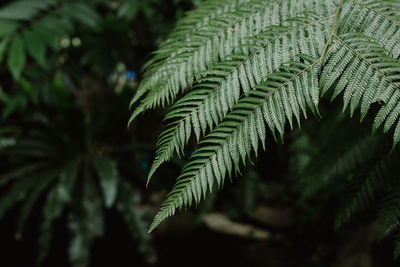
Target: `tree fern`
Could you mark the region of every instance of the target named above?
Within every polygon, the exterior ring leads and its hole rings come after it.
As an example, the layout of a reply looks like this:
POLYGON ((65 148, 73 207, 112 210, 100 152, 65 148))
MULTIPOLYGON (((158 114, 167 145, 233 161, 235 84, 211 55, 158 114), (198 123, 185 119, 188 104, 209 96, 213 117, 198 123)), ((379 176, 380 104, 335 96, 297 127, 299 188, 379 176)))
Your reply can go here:
POLYGON ((388 156, 383 156, 376 163, 369 166, 365 163, 362 171, 358 171, 357 177, 352 181, 348 187, 352 189, 352 191, 338 214, 335 226, 339 226, 353 218, 358 212, 363 211, 372 206, 375 201, 379 203, 377 208, 378 212, 378 237, 382 239, 390 235, 394 235, 394 257, 399 258, 398 243, 398 235, 400 232, 400 213, 399 204, 400 202, 399 187, 397 179, 399 174, 398 163, 399 155, 397 150, 394 155, 388 156))
POLYGON ((309 0, 295 1, 251 1, 235 2, 227 6, 225 1, 212 1, 187 16, 185 25, 197 26, 196 31, 182 30, 182 35, 173 33, 164 46, 171 44, 170 49, 160 49, 147 67, 144 79, 131 104, 142 98, 133 113, 130 122, 143 111, 173 101, 182 90, 185 95, 175 103, 165 118, 167 125, 160 137, 155 161, 150 171, 149 180, 161 163, 169 160, 176 151, 179 156, 184 154, 184 148, 193 132, 199 142, 199 147, 191 156, 178 179, 174 188, 167 197, 149 230, 153 230, 159 223, 179 209, 198 203, 214 186, 221 187, 226 174, 238 173, 241 165, 253 152, 257 155, 259 146, 265 147, 265 137, 268 129, 273 135, 284 135, 286 121, 292 129, 295 121, 300 125, 301 116, 306 117, 308 108, 318 117, 318 100, 329 92, 334 100, 341 93, 344 100, 343 110, 350 109, 351 117, 359 107, 363 120, 373 103, 381 103, 375 119, 374 130, 383 125, 385 132, 394 127, 394 145, 400 140, 399 112, 400 26, 400 7, 398 2, 386 0, 350 1, 313 1, 309 0), (224 11, 218 18, 204 10, 213 10, 212 5, 220 5, 224 11))

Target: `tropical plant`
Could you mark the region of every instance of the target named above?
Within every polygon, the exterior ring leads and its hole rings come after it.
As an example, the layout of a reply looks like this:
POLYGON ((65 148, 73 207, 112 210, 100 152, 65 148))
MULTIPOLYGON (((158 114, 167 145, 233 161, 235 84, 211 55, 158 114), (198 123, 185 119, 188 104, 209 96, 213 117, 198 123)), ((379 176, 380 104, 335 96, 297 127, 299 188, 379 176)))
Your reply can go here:
MULTIPOLYGON (((0 204, 0 219, 3 219, 9 210, 22 203, 17 221, 15 238, 19 240, 23 237, 27 222, 37 209, 41 210, 43 219, 38 240, 39 252, 37 260, 39 265, 45 259, 53 241, 53 228, 62 216, 66 216, 70 234, 69 259, 74 266, 86 266, 89 262, 92 243, 104 234, 105 222, 105 214, 113 210, 118 212, 131 231, 132 237, 138 241, 138 250, 151 261, 155 254, 149 236, 145 234, 145 212, 141 205, 141 193, 137 190, 132 177, 137 175, 135 169, 140 169, 140 161, 136 161, 131 157, 141 149, 136 145, 126 146, 127 140, 132 140, 123 130, 123 122, 124 115, 120 115, 120 120, 106 118, 89 124, 84 121, 85 117, 73 106, 63 108, 46 106, 52 117, 40 110, 31 110, 32 114, 23 118, 16 123, 7 123, 0 126, 1 156, 1 172, 0 189, 2 193, 0 204), (110 133, 106 129, 111 126, 114 130, 120 128, 120 136, 113 141, 109 139, 110 133)), ((122 95, 106 110, 115 114, 120 111, 121 99, 127 97, 122 95)))
MULTIPOLYGON (((0 220, 8 222, 16 220, 15 235, 16 240, 21 240, 28 235, 30 221, 39 217, 43 223, 39 226, 37 264, 41 264, 54 253, 52 244, 59 241, 57 233, 59 224, 68 228, 68 256, 72 266, 87 266, 92 261, 91 252, 96 241, 105 235, 109 214, 118 214, 127 227, 126 235, 131 236, 137 245, 137 250, 147 262, 154 262, 155 253, 150 237, 145 232, 146 219, 140 186, 146 181, 141 174, 146 167, 148 148, 135 142, 135 134, 125 128, 128 112, 128 100, 132 88, 136 86, 136 71, 145 59, 143 47, 152 48, 146 43, 138 43, 139 32, 131 23, 144 14, 146 19, 141 21, 141 31, 150 29, 153 33, 147 42, 153 45, 173 22, 166 19, 164 14, 158 18, 160 22, 154 23, 152 14, 161 9, 162 2, 143 4, 139 1, 65 0, 20 0, 16 1, 3 1, 0 5, 0 123, 0 220)), ((183 4, 190 5, 191 1, 179 1, 170 9, 181 10, 183 4)))
MULTIPOLYGON (((161 164, 170 160, 174 153, 180 156, 184 155, 184 149, 193 135, 198 143, 198 148, 193 152, 150 227, 149 232, 153 231, 161 222, 179 210, 198 204, 214 187, 221 188, 227 176, 237 175, 243 165, 257 156, 260 146, 264 148, 268 129, 275 138, 278 134, 282 140, 288 124, 292 130, 295 123, 300 127, 302 117, 307 118, 308 109, 317 118, 321 117, 318 106, 321 99, 329 95, 332 100, 343 94, 343 112, 348 110, 352 118, 357 108, 361 110, 360 121, 366 120, 369 109, 375 114, 372 128, 374 132, 382 126, 385 132, 393 129, 393 151, 400 140, 400 91, 400 2, 387 0, 332 0, 326 1, 298 0, 268 1, 262 0, 206 1, 179 22, 169 37, 160 47, 146 66, 144 78, 131 102, 135 106, 130 123, 140 114, 148 109, 173 103, 164 119, 166 126, 158 139, 156 156, 148 177, 148 182, 161 164)), ((359 155, 368 158, 369 153, 364 155, 356 148, 355 152, 349 152, 348 156, 359 155)), ((366 161, 353 160, 356 165, 366 161)), ((361 147, 366 147, 359 141, 361 147)))

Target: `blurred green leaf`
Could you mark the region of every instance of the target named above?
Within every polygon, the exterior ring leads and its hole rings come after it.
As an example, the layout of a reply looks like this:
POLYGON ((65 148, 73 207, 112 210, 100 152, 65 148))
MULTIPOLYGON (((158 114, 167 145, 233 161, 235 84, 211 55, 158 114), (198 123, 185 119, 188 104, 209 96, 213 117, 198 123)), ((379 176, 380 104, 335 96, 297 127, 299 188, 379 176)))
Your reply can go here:
POLYGON ((14 78, 14 79, 19 80, 20 77, 25 65, 26 61, 26 52, 22 41, 20 37, 18 36, 12 41, 8 60, 8 66, 14 78))
POLYGON ((71 162, 61 171, 60 176, 58 183, 49 193, 45 204, 43 210, 44 218, 46 221, 50 221, 59 218, 66 203, 70 201, 72 197, 72 191, 78 176, 78 170, 79 164, 76 162, 71 162))
POLYGON ((98 174, 100 179, 100 183, 103 191, 104 197, 105 206, 109 208, 114 204, 117 195, 118 183, 118 172, 116 162, 110 159, 105 157, 100 157, 102 158, 95 159, 93 163, 96 170, 98 174))
POLYGON ((72 237, 69 249, 69 256, 71 263, 75 266, 86 266, 90 259, 90 249, 94 238, 101 236, 103 233, 103 214, 101 204, 101 198, 97 190, 93 177, 90 172, 86 169, 83 179, 83 195, 81 200, 75 199, 75 207, 70 214, 68 226, 72 237))
POLYGON ((17 226, 17 232, 22 234, 26 223, 29 217, 34 206, 41 194, 49 185, 52 180, 57 176, 58 170, 54 170, 50 171, 46 171, 29 178, 37 181, 37 185, 33 187, 27 196, 26 200, 24 202, 22 209, 21 208, 17 226))
POLYGON ((4 58, 4 56, 7 50, 10 38, 9 40, 9 38, 5 38, 1 40, 0 45, 0 64, 1 64, 4 58))
POLYGON ((7 35, 11 34, 15 32, 18 26, 18 23, 6 21, 0 20, 0 37, 3 37, 7 35))
POLYGON ((35 59, 38 64, 42 66, 45 66, 46 62, 45 63, 46 50, 46 46, 43 39, 42 38, 41 39, 39 34, 33 31, 26 31, 24 34, 25 42, 30 45, 27 45, 27 47, 28 51, 31 57, 35 59))
POLYGON ((34 16, 39 12, 41 8, 45 8, 47 6, 46 1, 29 1, 25 0, 27 1, 19 1, 13 2, 0 9, 0 19, 24 20, 28 20, 34 16))

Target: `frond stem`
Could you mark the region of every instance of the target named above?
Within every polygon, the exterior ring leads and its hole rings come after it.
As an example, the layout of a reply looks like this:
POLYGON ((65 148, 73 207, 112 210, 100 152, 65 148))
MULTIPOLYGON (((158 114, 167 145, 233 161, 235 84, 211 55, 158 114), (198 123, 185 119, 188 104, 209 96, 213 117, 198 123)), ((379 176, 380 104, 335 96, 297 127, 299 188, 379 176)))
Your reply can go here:
POLYGON ((321 66, 324 58, 324 56, 331 41, 334 34, 334 32, 336 25, 339 14, 343 4, 343 0, 340 1, 340 2, 337 10, 335 16, 331 31, 331 32, 326 43, 323 51, 320 58, 318 65, 321 66))

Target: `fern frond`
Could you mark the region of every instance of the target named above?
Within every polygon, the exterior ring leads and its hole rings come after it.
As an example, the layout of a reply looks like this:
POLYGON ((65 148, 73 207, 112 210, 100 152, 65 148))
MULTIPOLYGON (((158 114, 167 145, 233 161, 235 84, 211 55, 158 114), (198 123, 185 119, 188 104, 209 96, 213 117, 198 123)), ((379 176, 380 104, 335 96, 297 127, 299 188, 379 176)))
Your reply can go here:
MULTIPOLYGON (((146 75, 155 72, 155 69, 168 59, 175 56, 182 49, 180 45, 187 40, 190 40, 193 35, 201 28, 211 24, 220 17, 219 16, 236 11, 240 4, 251 1, 249 0, 210 0, 205 2, 196 9, 188 12, 184 18, 178 22, 174 29, 167 38, 160 46, 158 50, 154 52, 153 58, 142 67, 146 70, 146 75)), ((139 89, 132 100, 132 104, 137 101, 144 92, 139 89)), ((141 88, 145 88, 142 85, 141 88)))
POLYGON ((178 178, 173 190, 168 195, 154 221, 150 227, 149 232, 156 228, 164 219, 174 214, 176 208, 192 206, 192 202, 199 203, 202 197, 206 196, 207 190, 212 191, 215 181, 218 188, 223 185, 226 174, 231 175, 231 171, 239 172, 241 162, 245 164, 246 158, 250 156, 252 150, 257 154, 260 141, 264 146, 267 126, 273 132, 277 131, 283 134, 286 119, 291 120, 293 116, 300 116, 300 112, 306 113, 306 104, 313 109, 317 109, 318 101, 308 101, 318 95, 317 66, 318 61, 307 56, 301 56, 307 62, 291 61, 281 66, 279 70, 269 75, 265 82, 256 85, 254 90, 250 91, 235 105, 233 109, 215 129, 200 142, 201 147, 192 155, 188 164, 183 168, 182 173, 178 178), (309 90, 300 90, 305 87, 309 90))
MULTIPOLYGON (((325 17, 316 17, 301 16, 288 19, 285 26, 272 26, 249 40, 245 45, 251 48, 251 54, 231 54, 228 59, 220 62, 208 70, 200 73, 204 76, 196 81, 192 90, 175 104, 169 113, 165 116, 165 120, 171 121, 161 135, 157 144, 158 148, 156 158, 149 174, 149 180, 160 165, 172 157, 174 150, 179 154, 188 141, 193 130, 198 141, 207 128, 211 129, 220 122, 238 101, 241 93, 246 93, 251 90, 282 63, 289 60, 291 56, 299 52, 317 57, 321 52, 326 39, 333 16, 325 17), (313 40, 308 37, 314 32, 321 32, 322 34, 313 40)), ((312 101, 318 101, 318 95, 314 95, 312 101)), ((298 123, 300 119, 297 112, 294 112, 298 123)), ((294 127, 290 115, 289 124, 294 127)))
MULTIPOLYGON (((176 52, 167 49, 159 52, 160 57, 150 64, 138 94, 144 97, 130 118, 130 122, 143 111, 173 101, 180 91, 190 91, 174 104, 165 118, 167 126, 159 138, 156 158, 149 174, 149 179, 163 162, 168 161, 175 152, 180 156, 190 137, 194 133, 200 146, 193 154, 149 229, 150 232, 164 219, 174 214, 175 210, 197 203, 216 185, 221 188, 226 174, 238 173, 240 168, 253 151, 257 154, 259 145, 265 146, 266 128, 274 135, 283 135, 286 123, 293 129, 294 119, 300 126, 300 117, 306 117, 307 107, 317 116, 319 97, 332 91, 332 100, 342 93, 344 101, 343 111, 349 108, 352 117, 356 109, 361 108, 361 121, 365 118, 372 104, 377 102, 382 104, 375 118, 374 130, 384 124, 384 131, 395 128, 394 145, 400 140, 400 61, 400 25, 398 4, 388 5, 394 1, 379 0, 357 1, 315 1, 309 0, 263 1, 251 0, 237 4, 234 11, 228 11, 217 18, 210 18, 204 27, 195 32, 184 31, 182 39, 176 35, 169 41, 176 52), (309 57, 316 60, 309 64, 309 57)), ((372 175, 359 197, 370 200, 374 194, 369 189, 377 184, 372 175)), ((350 209, 360 206, 357 202, 350 209)), ((351 216, 345 215, 345 221, 351 216)))
POLYGON ((396 186, 390 190, 386 197, 380 202, 382 202, 380 206, 378 217, 379 225, 379 237, 382 238, 396 231, 400 230, 400 197, 399 188, 400 187, 396 186))
POLYGON ((337 178, 344 178, 361 166, 372 159, 377 156, 378 148, 381 144, 380 142, 375 142, 371 136, 367 135, 357 140, 353 140, 348 144, 344 146, 345 149, 337 153, 331 151, 319 153, 312 158, 316 159, 309 163, 309 167, 302 176, 303 176, 301 184, 303 185, 302 196, 304 199, 311 196, 315 195, 316 192, 335 182, 337 178), (325 163, 329 161, 329 165, 325 163))
MULTIPOLYGON (((377 41, 368 36, 357 33, 350 33, 339 36, 334 33, 335 43, 331 48, 337 51, 332 53, 321 76, 322 96, 331 88, 334 83, 337 83, 333 90, 332 100, 344 91, 344 101, 343 112, 349 105, 351 117, 356 109, 361 104, 361 119, 363 119, 372 103, 381 101, 380 99, 388 101, 388 97, 383 97, 394 91, 400 88, 395 81, 400 69, 400 61, 389 56, 389 52, 377 41)), ((381 120, 386 118, 378 114, 379 118, 375 124, 375 128, 379 127, 381 120)))
MULTIPOLYGON (((141 102, 132 115, 131 121, 144 110, 168 103, 176 97, 180 90, 183 90, 191 86, 194 80, 194 74, 207 69, 219 60, 224 60, 229 55, 233 53, 248 53, 247 49, 243 49, 240 45, 243 44, 243 38, 256 35, 271 25, 279 25, 284 21, 306 11, 310 11, 322 16, 331 16, 337 8, 329 1, 320 2, 306 1, 268 1, 266 4, 265 1, 252 0, 251 2, 245 3, 236 11, 221 17, 213 24, 209 25, 203 29, 199 29, 195 36, 188 42, 183 44, 185 52, 180 55, 174 56, 171 60, 165 61, 157 71, 144 79, 141 86, 151 88, 148 94, 141 102)), ((142 88, 139 94, 142 94, 142 88)))
POLYGON ((394 160, 390 157, 383 157, 366 172, 366 174, 362 175, 358 179, 354 179, 352 187, 354 191, 351 194, 350 198, 345 205, 338 215, 335 223, 336 227, 338 227, 352 219, 354 215, 361 211, 365 210, 366 208, 371 206, 372 202, 376 199, 377 193, 381 191, 383 186, 387 184, 387 180, 391 177, 391 171, 393 168, 393 164, 396 164, 394 160))

